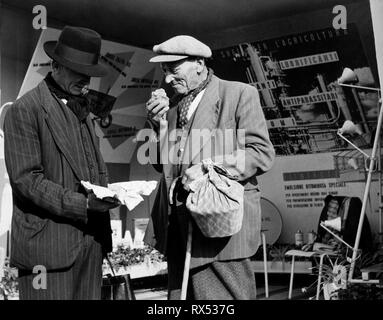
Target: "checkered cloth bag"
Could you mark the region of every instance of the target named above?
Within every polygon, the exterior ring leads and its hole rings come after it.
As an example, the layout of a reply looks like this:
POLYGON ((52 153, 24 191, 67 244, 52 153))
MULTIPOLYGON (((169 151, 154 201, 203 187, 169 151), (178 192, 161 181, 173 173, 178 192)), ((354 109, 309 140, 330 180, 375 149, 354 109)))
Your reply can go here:
POLYGON ((190 192, 186 202, 186 206, 205 237, 223 237, 230 236, 238 232, 242 228, 243 212, 244 187, 234 179, 223 166, 212 162, 212 160, 208 159, 201 162, 207 173, 200 178, 190 183, 190 192))

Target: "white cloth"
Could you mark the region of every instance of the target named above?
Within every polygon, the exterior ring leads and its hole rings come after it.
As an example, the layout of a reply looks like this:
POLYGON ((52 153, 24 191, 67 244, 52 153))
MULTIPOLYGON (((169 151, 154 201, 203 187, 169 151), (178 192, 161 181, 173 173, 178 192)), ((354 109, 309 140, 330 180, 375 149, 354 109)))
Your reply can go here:
POLYGON ((121 182, 110 184, 108 184, 108 188, 92 184, 86 181, 81 181, 82 185, 88 190, 93 191, 97 198, 101 199, 109 197, 115 197, 124 205, 130 210, 133 210, 138 204, 144 200, 141 195, 147 196, 151 194, 157 185, 157 181, 135 181, 121 182))

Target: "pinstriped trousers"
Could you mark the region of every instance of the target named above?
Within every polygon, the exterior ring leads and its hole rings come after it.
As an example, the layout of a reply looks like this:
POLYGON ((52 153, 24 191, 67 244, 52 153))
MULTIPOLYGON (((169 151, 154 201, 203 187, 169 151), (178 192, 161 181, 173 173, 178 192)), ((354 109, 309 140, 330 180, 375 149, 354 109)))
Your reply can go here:
POLYGON ((18 280, 19 286, 19 300, 101 300, 102 270, 102 252, 100 244, 94 241, 92 236, 86 235, 83 248, 79 253, 73 265, 68 268, 51 271, 47 271, 46 289, 35 289, 33 285, 33 279, 39 274, 34 274, 28 270, 19 270, 19 276, 18 280))

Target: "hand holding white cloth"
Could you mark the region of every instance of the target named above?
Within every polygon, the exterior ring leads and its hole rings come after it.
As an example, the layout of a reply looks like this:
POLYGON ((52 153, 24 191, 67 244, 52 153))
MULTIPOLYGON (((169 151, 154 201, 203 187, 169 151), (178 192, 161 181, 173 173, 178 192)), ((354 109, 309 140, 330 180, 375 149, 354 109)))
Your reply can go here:
POLYGON ((108 188, 103 187, 95 185, 85 181, 81 181, 82 185, 88 190, 91 190, 98 198, 102 199, 108 197, 117 197, 118 200, 130 210, 133 210, 138 204, 144 200, 141 195, 147 196, 151 194, 157 185, 157 181, 137 181, 119 182, 111 184, 108 184, 108 188))

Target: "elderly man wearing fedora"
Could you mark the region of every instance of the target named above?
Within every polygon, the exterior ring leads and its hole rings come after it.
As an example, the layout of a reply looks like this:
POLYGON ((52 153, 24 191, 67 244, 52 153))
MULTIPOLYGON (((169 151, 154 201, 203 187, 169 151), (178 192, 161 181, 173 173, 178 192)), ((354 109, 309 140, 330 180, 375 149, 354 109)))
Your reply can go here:
POLYGON ((13 194, 13 209, 11 243, 11 264, 19 269, 19 281, 20 299, 101 299, 102 269, 103 254, 111 250, 111 234, 109 209, 119 206, 119 201, 103 201, 86 192, 81 185, 81 179, 104 187, 107 183, 107 170, 99 150, 93 126, 89 116, 90 111, 86 91, 91 77, 101 77, 107 74, 105 67, 99 64, 101 36, 93 30, 69 26, 64 28, 57 41, 49 41, 44 44, 44 50, 52 60, 52 70, 39 85, 14 102, 5 117, 5 159, 13 194))
POLYGON ((260 243, 261 216, 260 207, 260 193, 257 181, 257 176, 271 169, 275 154, 268 132, 258 93, 254 87, 243 83, 223 80, 214 75, 212 70, 206 66, 205 60, 212 56, 211 48, 193 37, 183 35, 174 37, 154 47, 153 51, 158 54, 149 61, 161 64, 166 83, 171 86, 175 94, 170 101, 165 94, 153 94, 146 104, 148 112, 148 123, 156 134, 153 141, 162 141, 160 132, 165 126, 168 133, 168 156, 161 153, 160 162, 155 167, 163 172, 146 235, 145 240, 167 255, 168 267, 168 299, 179 299, 184 271, 184 261, 187 244, 188 225, 192 220, 191 255, 187 299, 252 299, 256 298, 255 276, 249 259, 257 250, 260 243), (186 203, 191 183, 206 173, 201 163, 205 156, 222 166, 244 186, 244 207, 242 226, 239 232, 229 236, 219 237, 206 237, 191 216, 186 203), (230 144, 228 139, 212 139, 219 132, 232 134, 231 138, 238 141, 230 144), (204 139, 192 139, 193 132, 201 132, 204 139))

